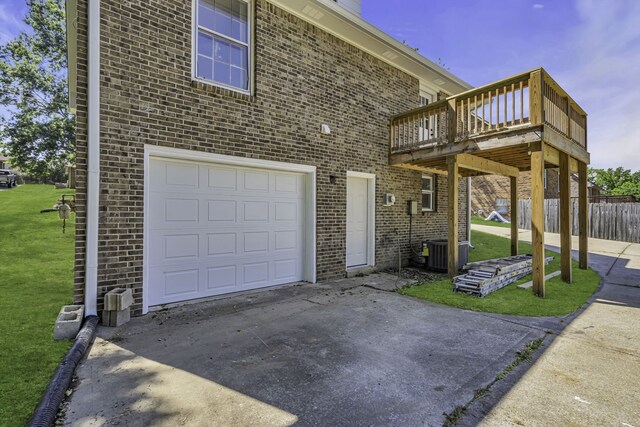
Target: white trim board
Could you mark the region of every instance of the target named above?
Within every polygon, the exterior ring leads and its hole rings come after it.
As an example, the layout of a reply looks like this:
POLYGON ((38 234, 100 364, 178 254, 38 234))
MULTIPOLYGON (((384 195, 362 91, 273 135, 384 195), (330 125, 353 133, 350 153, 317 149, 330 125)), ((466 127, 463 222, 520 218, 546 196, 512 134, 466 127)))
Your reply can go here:
POLYGON ((143 267, 143 290, 142 313, 146 314, 149 310, 148 297, 149 287, 148 256, 147 251, 149 235, 147 222, 149 205, 149 194, 150 164, 151 158, 161 158, 181 161, 192 161, 276 170, 304 173, 306 177, 305 182, 305 241, 304 270, 303 277, 305 281, 312 283, 317 282, 316 243, 316 167, 312 165, 307 165, 232 156, 150 145, 144 145, 144 198, 143 267))

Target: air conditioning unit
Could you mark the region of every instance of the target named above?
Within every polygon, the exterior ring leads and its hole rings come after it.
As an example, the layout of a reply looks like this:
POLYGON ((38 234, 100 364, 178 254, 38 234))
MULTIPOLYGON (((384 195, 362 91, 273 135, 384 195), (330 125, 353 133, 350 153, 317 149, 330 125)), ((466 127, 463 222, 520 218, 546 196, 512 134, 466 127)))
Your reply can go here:
POLYGON ((390 206, 394 205, 396 200, 394 194, 389 193, 385 193, 384 196, 384 206, 390 206))

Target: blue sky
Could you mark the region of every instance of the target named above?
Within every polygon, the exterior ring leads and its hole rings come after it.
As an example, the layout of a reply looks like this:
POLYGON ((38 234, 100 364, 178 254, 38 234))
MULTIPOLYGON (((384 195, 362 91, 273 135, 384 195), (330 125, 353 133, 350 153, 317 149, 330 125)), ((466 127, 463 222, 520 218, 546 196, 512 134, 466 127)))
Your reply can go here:
POLYGON ((434 61, 440 57, 450 71, 474 86, 485 84, 541 65, 588 113, 588 141, 592 167, 603 168, 622 166, 634 170, 640 170, 640 42, 640 0, 624 0, 406 0, 393 2, 393 8, 384 0, 363 0, 363 18, 392 36, 419 49, 419 53, 434 61))
MULTIPOLYGON (((589 147, 593 167, 603 168, 622 166, 634 170, 640 170, 640 90, 637 86, 640 75, 640 0, 454 0, 362 0, 363 18, 398 39, 418 48, 421 54, 435 61, 440 58, 449 70, 474 86, 485 84, 542 65, 589 114, 589 147)), ((21 0, 0 0, 0 43, 4 43, 24 28, 22 20, 27 5, 21 0)))

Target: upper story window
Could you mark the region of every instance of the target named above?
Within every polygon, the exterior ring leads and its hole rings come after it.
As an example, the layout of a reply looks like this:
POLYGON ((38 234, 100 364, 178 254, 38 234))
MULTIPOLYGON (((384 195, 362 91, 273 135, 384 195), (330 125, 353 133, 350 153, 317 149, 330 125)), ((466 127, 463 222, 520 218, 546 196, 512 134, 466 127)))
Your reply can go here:
POLYGON ((428 105, 436 101, 437 101, 437 95, 436 93, 429 90, 423 89, 420 90, 419 99, 419 105, 420 107, 428 105))
POLYGON ((195 39, 195 45, 196 59, 195 74, 198 79, 209 81, 221 86, 246 92, 250 91, 251 74, 250 70, 251 44, 250 5, 248 1, 242 0, 197 0, 196 18, 197 24, 195 39))

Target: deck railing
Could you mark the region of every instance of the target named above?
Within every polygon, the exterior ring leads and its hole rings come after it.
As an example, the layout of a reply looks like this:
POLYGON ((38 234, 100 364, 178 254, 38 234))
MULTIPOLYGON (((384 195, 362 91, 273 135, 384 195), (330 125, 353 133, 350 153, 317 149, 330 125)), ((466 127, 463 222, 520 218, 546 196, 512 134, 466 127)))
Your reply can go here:
POLYGON ((466 92, 454 97, 457 122, 456 128, 457 132, 456 139, 463 139, 489 132, 498 131, 511 127, 529 123, 529 74, 527 73, 466 92))
POLYGON ((451 119, 449 115, 449 105, 447 101, 443 100, 410 111, 394 117, 392 128, 392 147, 394 142, 399 152, 431 144, 441 144, 447 142, 448 135, 447 124, 451 119))
POLYGON ((391 152, 396 153, 435 145, 448 144, 530 125, 548 125, 567 138, 586 149, 586 114, 558 84, 542 69, 536 69, 491 84, 476 88, 420 108, 415 109, 393 117, 391 121, 391 152))

